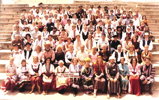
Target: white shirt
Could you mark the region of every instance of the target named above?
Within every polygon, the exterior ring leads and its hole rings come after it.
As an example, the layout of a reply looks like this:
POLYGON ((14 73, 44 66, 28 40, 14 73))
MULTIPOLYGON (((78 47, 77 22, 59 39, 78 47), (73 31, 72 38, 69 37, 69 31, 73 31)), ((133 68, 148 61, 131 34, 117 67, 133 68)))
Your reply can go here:
POLYGON ((68 52, 66 52, 65 57, 65 61, 66 63, 70 63, 72 62, 68 59, 71 59, 75 57, 75 53, 71 53, 69 50, 68 52))

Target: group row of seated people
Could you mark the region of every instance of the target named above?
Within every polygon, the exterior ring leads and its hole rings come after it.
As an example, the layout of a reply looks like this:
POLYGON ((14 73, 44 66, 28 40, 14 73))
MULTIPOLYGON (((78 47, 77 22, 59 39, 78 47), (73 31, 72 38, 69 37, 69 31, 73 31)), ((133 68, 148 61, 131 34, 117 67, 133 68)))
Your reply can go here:
POLYGON ((72 10, 70 6, 65 9, 61 7, 52 9, 42 7, 36 8, 33 6, 31 10, 28 12, 24 10, 21 15, 21 19, 15 23, 13 27, 12 42, 12 56, 9 63, 6 68, 8 78, 3 82, 2 86, 4 90, 12 89, 12 91, 17 87, 21 91, 25 90, 26 85, 31 83, 31 94, 36 87, 40 94, 42 90, 45 95, 50 90, 56 90, 60 93, 63 93, 71 87, 71 89, 74 93, 76 95, 79 89, 83 89, 88 94, 93 92, 93 95, 96 96, 98 90, 108 93, 108 97, 116 92, 119 98, 121 96, 121 92, 126 93, 128 92, 132 94, 140 95, 143 88, 140 88, 147 84, 150 86, 150 94, 151 92, 151 85, 154 80, 154 69, 151 62, 152 53, 153 46, 151 36, 152 34, 149 29, 148 24, 148 20, 137 11, 128 10, 121 8, 114 7, 112 10, 107 7, 101 8, 102 7, 95 8, 92 6, 89 8, 84 8, 81 6, 77 9, 72 10))
POLYGON ((31 84, 31 88, 29 93, 31 93, 37 88, 39 94, 42 90, 44 95, 45 94, 52 90, 55 90, 62 94, 66 92, 69 88, 75 94, 73 95, 77 95, 78 91, 81 90, 88 94, 94 93, 93 94, 95 98, 98 90, 99 90, 103 93, 107 93, 109 98, 111 94, 117 94, 120 99, 121 93, 128 93, 139 95, 141 94, 142 90, 141 88, 144 88, 145 85, 148 85, 150 89, 149 92, 151 94, 152 83, 154 82, 154 69, 149 58, 145 58, 145 64, 142 65, 138 64, 138 62, 136 58, 132 58, 130 62, 130 64, 125 63, 125 58, 123 57, 120 58, 120 64, 116 63, 115 57, 111 56, 108 62, 103 61, 102 57, 98 56, 95 62, 91 63, 91 59, 88 57, 83 60, 80 60, 76 58, 73 58, 68 68, 65 66, 63 61, 61 59, 58 63, 58 66, 56 67, 51 63, 51 59, 47 58, 43 64, 39 60, 38 56, 34 56, 33 59, 32 63, 28 64, 27 63, 25 59, 21 61, 21 64, 17 67, 14 63, 14 58, 10 58, 10 62, 6 66, 7 78, 3 81, 2 88, 4 91, 9 90, 14 91, 17 86, 20 91, 24 91, 28 85, 29 84, 31 84), (66 75, 70 73, 72 75, 68 76, 66 75))

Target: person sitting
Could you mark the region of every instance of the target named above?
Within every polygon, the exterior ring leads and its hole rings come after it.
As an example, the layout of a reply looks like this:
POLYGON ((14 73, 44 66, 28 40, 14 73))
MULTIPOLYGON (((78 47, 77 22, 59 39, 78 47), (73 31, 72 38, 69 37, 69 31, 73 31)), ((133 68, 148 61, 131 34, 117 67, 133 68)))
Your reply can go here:
POLYGON ((153 67, 151 62, 150 59, 151 58, 145 58, 145 63, 141 68, 141 74, 140 78, 141 82, 141 91, 144 92, 143 90, 144 90, 148 87, 145 88, 144 86, 148 85, 150 95, 151 93, 152 95, 152 85, 154 81, 154 77, 155 71, 154 67, 153 67))
POLYGON ((21 62, 21 64, 18 68, 17 70, 18 80, 17 84, 19 85, 18 88, 20 92, 24 92, 26 89, 26 88, 30 81, 29 78, 29 68, 25 59, 24 58, 21 62))
POLYGON ((139 76, 141 75, 140 66, 137 61, 137 58, 132 58, 130 62, 129 69, 130 74, 129 81, 130 82, 129 85, 129 93, 134 94, 136 94, 138 97, 141 93, 140 88, 141 90, 140 83, 140 77, 139 76))
POLYGON ((106 64, 103 60, 101 56, 98 56, 98 57, 94 63, 93 65, 94 71, 94 81, 95 79, 94 88, 94 97, 96 97, 97 91, 97 90, 101 89, 99 90, 103 90, 101 91, 104 92, 106 87, 105 86, 105 80, 106 82, 105 77, 105 68, 106 64))
POLYGON ((55 87, 55 83, 54 78, 55 80, 54 71, 54 67, 51 63, 51 58, 47 58, 44 63, 44 64, 41 69, 42 80, 43 92, 44 95, 48 93, 48 90, 53 89, 54 85, 55 87))
POLYGON ((37 85, 38 92, 40 95, 41 91, 41 85, 42 81, 40 75, 41 77, 41 66, 42 66, 38 57, 39 56, 35 56, 33 57, 33 61, 30 65, 29 68, 29 72, 31 83, 31 91, 28 93, 32 93, 34 90, 37 85))
POLYGON ((8 90, 14 91, 16 85, 17 79, 16 71, 17 71, 16 65, 14 63, 14 59, 15 58, 11 57, 8 64, 7 63, 6 68, 7 78, 2 81, 2 84, 1 89, 5 91, 4 92, 8 90))
POLYGON ((148 46, 145 46, 144 52, 143 50, 141 54, 142 63, 144 64, 146 59, 146 58, 150 58, 151 60, 152 54, 148 49, 148 46))
POLYGON ((129 71, 128 64, 126 64, 125 59, 126 58, 122 57, 120 59, 120 64, 118 64, 119 73, 121 78, 122 90, 123 93, 127 93, 128 89, 129 79, 129 71))
POLYGON ((113 93, 117 93, 119 99, 121 96, 120 91, 121 93, 120 84, 120 80, 118 79, 120 79, 119 75, 118 66, 116 62, 115 61, 115 57, 111 56, 109 59, 109 62, 106 68, 106 72, 108 84, 108 97, 106 98, 110 98, 110 95, 113 93))
POLYGON ((64 61, 60 60, 58 63, 59 67, 58 65, 55 70, 56 78, 56 87, 57 91, 61 94, 64 94, 66 91, 69 85, 69 79, 67 76, 66 78, 64 74, 68 73, 69 71, 67 67, 65 66, 64 65, 64 61))
POLYGON ((82 69, 81 73, 83 81, 83 85, 84 89, 86 92, 86 94, 91 94, 93 89, 93 70, 91 65, 90 64, 90 58, 85 58, 84 61, 85 59, 85 63, 82 69))
POLYGON ((71 78, 70 82, 71 80, 71 84, 72 90, 73 92, 75 97, 77 95, 78 91, 78 90, 80 87, 80 83, 81 79, 80 81, 80 75, 81 69, 78 63, 78 59, 77 58, 73 58, 72 61, 72 62, 69 67, 69 72, 75 74, 73 75, 77 74, 77 78, 73 76, 73 78, 71 78), (79 77, 78 78, 78 76, 79 76, 79 77))

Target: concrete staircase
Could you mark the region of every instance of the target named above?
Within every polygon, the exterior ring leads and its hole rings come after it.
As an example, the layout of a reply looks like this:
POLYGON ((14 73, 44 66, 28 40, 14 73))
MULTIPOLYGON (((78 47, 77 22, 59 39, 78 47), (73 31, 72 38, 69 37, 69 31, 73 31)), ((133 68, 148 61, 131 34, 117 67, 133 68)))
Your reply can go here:
MULTIPOLYGON (((159 13, 159 5, 151 3, 147 4, 148 3, 132 3, 128 5, 127 3, 119 2, 92 2, 84 1, 82 2, 76 2, 73 4, 46 4, 51 8, 57 7, 60 6, 64 7, 71 6, 72 9, 76 8, 80 5, 82 5, 85 7, 93 4, 95 7, 99 5, 103 7, 103 6, 107 6, 111 8, 115 5, 119 6, 119 7, 123 6, 127 9, 131 9, 130 8, 134 9, 138 9, 139 11, 142 15, 146 15, 149 21, 149 25, 150 29, 155 37, 155 42, 153 43, 154 47, 154 49, 152 53, 153 55, 153 59, 152 57, 153 64, 156 69, 155 84, 154 82, 153 90, 155 91, 159 91, 159 52, 159 13)), ((8 60, 11 53, 10 49, 11 47, 11 40, 12 26, 16 20, 18 20, 22 9, 26 9, 27 11, 32 8, 25 4, 17 4, 11 5, 2 5, 0 9, 0 74, 5 73, 5 64, 8 63, 8 60)))

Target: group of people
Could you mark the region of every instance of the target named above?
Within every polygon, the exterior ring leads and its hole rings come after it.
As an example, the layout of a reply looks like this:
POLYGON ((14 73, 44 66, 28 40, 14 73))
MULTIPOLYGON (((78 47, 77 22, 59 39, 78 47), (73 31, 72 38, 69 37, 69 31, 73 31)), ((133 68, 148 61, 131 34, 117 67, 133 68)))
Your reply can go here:
POLYGON ((12 54, 10 58, 10 62, 6 65, 7 78, 2 83, 2 88, 4 91, 9 90, 13 91, 16 89, 23 91, 29 89, 31 94, 35 89, 40 93, 47 94, 51 90, 55 90, 62 94, 69 90, 71 90, 75 96, 79 92, 77 91, 81 90, 88 94, 93 94, 95 98, 98 92, 108 93, 108 97, 113 94, 117 94, 120 99, 122 93, 129 93, 139 95, 144 91, 144 87, 149 88, 149 93, 152 94, 151 88, 154 81, 154 68, 152 65, 151 60, 153 47, 152 40, 152 32, 149 30, 148 21, 145 15, 142 16, 137 10, 128 9, 115 7, 111 9, 106 6, 102 8, 101 6, 95 7, 92 5, 85 8, 81 6, 72 9, 69 5, 67 8, 60 7, 56 8, 49 8, 49 6, 43 7, 44 6, 37 7, 33 6, 29 11, 23 10, 22 11, 20 20, 16 21, 13 26, 12 41, 12 54))

